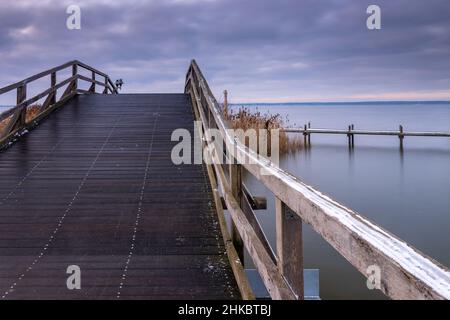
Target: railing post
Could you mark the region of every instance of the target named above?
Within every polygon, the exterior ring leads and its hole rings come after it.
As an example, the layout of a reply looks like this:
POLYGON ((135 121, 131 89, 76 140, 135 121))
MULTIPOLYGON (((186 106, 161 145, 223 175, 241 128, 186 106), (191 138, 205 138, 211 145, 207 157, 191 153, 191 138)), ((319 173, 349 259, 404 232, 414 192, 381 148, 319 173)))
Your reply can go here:
POLYGON ((56 78, 56 72, 52 72, 50 75, 51 82, 50 84, 50 88, 55 90, 51 92, 50 92, 46 99, 45 100, 41 108, 42 111, 44 111, 50 107, 50 106, 55 104, 56 102, 57 91, 55 88, 57 79, 56 78))
POLYGON ((105 76, 104 84, 105 86, 103 93, 104 94, 108 94, 108 77, 105 76))
MULTIPOLYGON (((72 76, 77 76, 78 72, 78 66, 77 64, 73 64, 72 67, 72 76)), ((76 79, 78 78, 74 79, 73 83, 72 88, 73 91, 77 91, 78 87, 78 79, 76 79)))
MULTIPOLYGON (((57 80, 56 76, 56 72, 52 72, 51 75, 51 86, 53 89, 56 85, 57 80)), ((56 103, 57 92, 56 88, 53 92, 52 96, 49 101, 49 105, 52 105, 56 103)))
MULTIPOLYGON (((27 86, 28 85, 24 84, 23 85, 17 88, 17 97, 16 101, 17 105, 19 105, 26 101, 27 93, 27 86)), ((18 117, 17 127, 22 127, 26 122, 26 118, 27 106, 24 106, 20 112, 19 119, 18 117)))
MULTIPOLYGON (((236 160, 236 158, 233 158, 233 162, 229 167, 229 172, 230 184, 231 192, 233 196, 242 208, 242 168, 240 164, 234 163, 236 160)), ((244 244, 238 230, 233 221, 231 221, 231 237, 235 248, 241 261, 242 265, 244 265, 244 244)))
POLYGON ((19 105, 25 101, 26 100, 27 92, 27 86, 28 85, 24 84, 23 85, 17 88, 17 97, 16 104, 19 105))
POLYGON ((92 83, 89 90, 91 93, 95 93, 96 91, 96 82, 95 84, 96 78, 95 73, 96 72, 92 71, 92 76, 91 78, 93 82, 92 83))
POLYGON ((277 259, 277 264, 280 272, 288 283, 299 300, 303 300, 304 296, 303 256, 302 227, 302 221, 300 217, 286 206, 280 199, 276 197, 276 237, 277 259))

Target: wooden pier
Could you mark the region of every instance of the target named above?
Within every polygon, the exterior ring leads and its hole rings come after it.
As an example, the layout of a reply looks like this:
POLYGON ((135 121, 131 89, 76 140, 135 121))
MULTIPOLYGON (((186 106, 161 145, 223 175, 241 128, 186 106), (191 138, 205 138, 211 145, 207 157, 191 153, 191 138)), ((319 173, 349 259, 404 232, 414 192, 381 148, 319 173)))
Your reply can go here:
POLYGON ((171 162, 171 132, 179 127, 193 131, 193 114, 189 97, 184 94, 76 94, 31 132, 0 155, 0 298, 12 299, 237 299, 241 297, 228 260, 205 167, 188 165, 176 166, 171 162), (81 290, 68 290, 66 270, 71 264, 81 268, 81 290))
POLYGON ((303 127, 305 128, 286 128, 282 130, 287 133, 298 133, 303 134, 305 146, 311 146, 311 135, 316 134, 347 135, 349 148, 355 148, 355 135, 384 136, 395 136, 399 138, 400 145, 400 149, 403 149, 404 141, 404 137, 443 137, 450 138, 450 132, 426 131, 404 131, 404 128, 401 124, 398 131, 390 130, 356 130, 353 124, 348 126, 348 129, 344 130, 336 129, 325 129, 311 128, 311 124, 309 123, 303 127))
POLYGON ((372 265, 381 269, 380 290, 393 299, 450 299, 450 273, 448 269, 377 225, 285 172, 263 157, 256 154, 230 136, 219 106, 196 62, 192 61, 187 74, 184 94, 119 94, 107 75, 78 61, 74 61, 1 89, 0 94, 16 89, 18 106, 0 115, 0 121, 8 122, 0 134, 0 143, 5 149, 0 154, 0 299, 255 299, 254 295, 245 273, 244 248, 248 251, 272 299, 304 299, 302 224, 307 223, 365 276, 372 265), (219 129, 228 146, 242 158, 250 157, 253 162, 224 165, 216 161, 196 165, 188 164, 175 165, 171 160, 171 151, 176 142, 171 141, 172 131, 185 128, 207 148, 215 146, 209 128, 219 129), (242 182, 244 170, 253 176, 276 196, 276 247, 272 248, 256 218, 255 210, 265 208, 265 200, 252 195, 242 182), (27 83, 49 76, 49 89, 31 99, 27 95, 27 83), (81 271, 81 289, 69 290, 66 284, 69 266, 79 266, 81 271), (40 113, 34 120, 26 121, 27 107, 45 97, 40 113), (71 67, 72 77, 57 83, 57 72, 71 67), (79 81, 90 82, 90 90, 79 90, 79 81), (228 226, 224 214, 225 209, 231 214, 232 223, 228 226), (91 71, 92 77, 81 76, 79 69, 91 71), (200 120, 201 127, 194 127, 193 120, 200 120), (64 90, 58 100, 57 90, 64 90))

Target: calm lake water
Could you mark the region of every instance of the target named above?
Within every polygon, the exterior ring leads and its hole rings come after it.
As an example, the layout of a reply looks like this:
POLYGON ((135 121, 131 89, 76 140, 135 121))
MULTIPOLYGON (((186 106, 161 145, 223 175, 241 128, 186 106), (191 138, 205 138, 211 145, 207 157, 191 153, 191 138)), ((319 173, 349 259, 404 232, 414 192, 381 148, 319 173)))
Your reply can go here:
MULTIPOLYGON (((446 266, 450 265, 450 138, 435 138, 405 137, 404 152, 400 153, 398 137, 383 137, 355 136, 355 151, 349 152, 346 135, 312 135, 312 149, 281 157, 281 167, 313 186, 380 225, 446 266)), ((358 129, 397 130, 400 123, 409 131, 450 131, 450 103, 409 103, 405 104, 382 103, 378 104, 350 104, 250 105, 249 108, 288 116, 290 123, 301 126, 310 121, 312 128, 330 128, 343 129, 352 123, 358 129)), ((366 289, 366 279, 317 234, 308 225, 304 225, 304 250, 305 268, 320 268, 320 294, 322 299, 383 299, 384 294, 366 289)), ((254 195, 265 195, 268 199, 268 210, 256 213, 273 247, 275 238, 274 200, 272 194, 251 177, 245 176, 248 185, 254 195)))

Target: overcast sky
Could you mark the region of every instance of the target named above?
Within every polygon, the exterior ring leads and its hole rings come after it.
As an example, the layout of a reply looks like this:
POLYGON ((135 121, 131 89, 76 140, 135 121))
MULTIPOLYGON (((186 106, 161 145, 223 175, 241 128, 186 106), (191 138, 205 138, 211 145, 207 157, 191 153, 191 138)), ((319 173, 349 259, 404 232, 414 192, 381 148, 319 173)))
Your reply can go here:
POLYGON ((450 100, 450 0, 444 0, 235 0, 94 0, 67 1, 55 0, 0 0, 0 87, 45 69, 76 58, 107 73, 114 79, 123 78, 125 83, 123 92, 182 92, 184 85, 184 76, 191 59, 195 57, 220 101, 223 89, 229 89, 232 102, 343 101, 368 100, 450 100), (66 25, 66 9, 69 4, 78 4, 82 9, 81 30, 67 30, 66 25), (366 26, 368 4, 378 4, 382 11, 382 30, 370 31, 366 26))

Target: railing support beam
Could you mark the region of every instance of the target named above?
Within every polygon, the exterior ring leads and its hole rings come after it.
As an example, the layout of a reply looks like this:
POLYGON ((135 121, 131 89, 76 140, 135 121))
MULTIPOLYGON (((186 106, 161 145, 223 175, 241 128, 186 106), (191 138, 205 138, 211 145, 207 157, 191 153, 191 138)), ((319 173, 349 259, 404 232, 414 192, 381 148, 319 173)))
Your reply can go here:
POLYGON ((278 198, 276 198, 276 237, 277 259, 277 264, 280 272, 290 286, 292 290, 299 300, 304 300, 303 254, 302 223, 301 219, 296 213, 292 211, 278 198))
MULTIPOLYGON (((253 225, 242 210, 242 203, 237 202, 239 198, 231 192, 231 183, 227 183, 223 168, 216 159, 214 170, 229 211, 245 243, 247 250, 272 298, 277 299, 296 299, 304 296, 301 281, 303 273, 302 246, 301 238, 297 233, 301 232, 301 223, 305 221, 360 272, 367 276, 369 267, 378 266, 381 272, 380 290, 393 299, 450 299, 449 290, 450 285, 448 269, 382 228, 369 221, 363 216, 347 208, 289 174, 248 149, 241 143, 234 139, 235 149, 239 151, 238 158, 249 157, 256 163, 243 163, 241 167, 257 179, 277 197, 277 248, 279 257, 271 258, 253 225), (300 220, 292 220, 292 215, 285 215, 288 206, 300 220), (292 290, 297 290, 295 295, 292 290)), ((227 131, 226 124, 220 113, 220 108, 194 59, 189 69, 185 88, 192 86, 196 101, 202 100, 202 106, 211 112, 213 125, 219 129, 225 139, 224 144, 233 144, 233 137, 227 131)), ((305 145, 309 144, 307 134, 318 133, 391 135, 399 137, 399 131, 367 131, 355 130, 351 125, 350 130, 309 129, 307 125, 304 129, 288 129, 284 132, 302 132, 305 136, 305 145)), ((403 132, 401 136, 450 136, 450 133, 423 132, 403 132)), ((201 118, 204 125, 207 123, 206 112, 201 118)))
MULTIPOLYGON (((17 105, 19 105, 26 101, 27 95, 27 85, 25 84, 17 88, 17 105)), ((26 113, 27 109, 26 106, 23 108, 22 108, 16 125, 13 127, 19 127, 23 126, 26 122, 26 113)))
MULTIPOLYGON (((233 196, 239 203, 240 207, 242 207, 242 199, 243 195, 242 186, 242 168, 240 164, 230 164, 229 169, 229 173, 231 192, 233 196)), ((244 243, 234 222, 232 220, 231 225, 231 238, 242 264, 244 265, 244 243)))
MULTIPOLYGON (((78 66, 77 64, 73 64, 72 67, 72 76, 76 76, 78 73, 78 66)), ((78 88, 78 79, 76 78, 73 82, 73 83, 72 87, 75 92, 78 88)))
POLYGON ((109 78, 105 77, 104 88, 103 94, 107 94, 108 92, 108 79, 109 78))
POLYGON ((92 83, 89 89, 89 92, 94 93, 96 92, 96 79, 95 72, 92 71, 92 77, 91 75, 92 83))
MULTIPOLYGON (((56 72, 52 72, 51 75, 51 86, 52 88, 56 86, 57 82, 56 72)), ((57 89, 54 90, 52 97, 49 102, 49 105, 52 105, 56 103, 57 89)))
POLYGON ((97 86, 105 86, 105 92, 118 93, 115 87, 108 75, 76 60, 74 60, 51 69, 41 72, 16 83, 0 88, 0 95, 16 90, 16 106, 0 114, 0 122, 3 128, 0 133, 0 148, 9 142, 15 133, 23 129, 27 126, 27 107, 36 103, 45 98, 39 111, 30 121, 34 121, 36 118, 40 118, 54 106, 63 104, 64 100, 78 93, 94 93, 97 86), (27 97, 27 85, 37 80, 50 76, 50 88, 30 98, 27 97), (72 76, 57 84, 57 72, 69 68, 72 70, 72 76), (78 79, 92 83, 89 91, 82 90, 78 90, 78 79), (78 73, 79 67, 92 72, 92 78, 84 77, 78 73), (57 91, 67 85, 62 95, 58 98, 57 91), (106 82, 95 81, 96 76, 104 77, 106 82))

